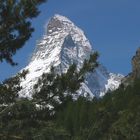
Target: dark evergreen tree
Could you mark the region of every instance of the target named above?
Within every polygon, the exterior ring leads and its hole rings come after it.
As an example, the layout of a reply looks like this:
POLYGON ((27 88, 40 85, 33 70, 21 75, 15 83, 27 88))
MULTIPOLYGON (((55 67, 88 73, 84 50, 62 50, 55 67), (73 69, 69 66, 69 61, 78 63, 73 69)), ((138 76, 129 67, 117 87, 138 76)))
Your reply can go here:
MULTIPOLYGON (((36 91, 33 99, 25 99, 14 97, 12 96, 11 100, 7 97, 1 100, 0 125, 0 140, 16 140, 20 139, 25 140, 87 140, 94 140, 92 139, 101 140, 119 140, 123 139, 128 140, 139 140, 140 136, 140 91, 140 79, 135 79, 134 84, 127 87, 121 86, 115 91, 107 93, 103 98, 90 100, 81 96, 77 100, 73 100, 71 96, 63 96, 66 91, 67 95, 76 94, 75 92, 80 86, 80 82, 82 82, 86 73, 87 72, 94 69, 97 64, 96 62, 89 64, 90 60, 86 60, 83 66, 78 72, 75 65, 72 65, 69 69, 66 74, 56 75, 54 67, 49 74, 44 74, 35 87, 36 91), (11 105, 3 111, 5 103, 11 105), (52 109, 47 106, 51 105, 52 109)), ((6 92, 8 87, 15 87, 13 83, 18 83, 18 80, 12 80, 13 82, 6 80, 7 86, 6 90, 0 90, 6 92)), ((15 88, 8 88, 9 92, 12 89, 11 93, 15 94, 18 90, 15 88)), ((23 78, 25 76, 26 72, 25 71, 22 75, 23 78)), ((96 57, 90 57, 93 58, 98 58, 96 57)), ((20 87, 17 86, 19 90, 20 87)))
POLYGON ((25 78, 27 72, 23 70, 23 73, 17 75, 17 76, 7 80, 1 84, 1 89, 6 88, 3 90, 1 90, 1 101, 0 124, 0 139, 22 139, 26 140, 39 139, 43 140, 44 139, 52 140, 59 139, 61 140, 70 139, 70 136, 66 129, 60 126, 57 126, 54 121, 56 116, 55 117, 56 112, 60 110, 60 103, 62 108, 62 106, 72 99, 70 95, 80 88, 80 84, 84 79, 85 74, 90 71, 94 69, 97 65, 97 58, 98 56, 96 52, 95 54, 91 55, 89 60, 85 60, 83 67, 78 71, 75 64, 70 67, 67 72, 60 75, 56 74, 54 67, 49 74, 43 74, 42 77, 35 86, 36 91, 34 95, 33 94, 33 99, 26 99, 18 98, 18 92, 21 88, 19 82, 20 84, 20 77, 25 78), (69 95, 65 97, 65 91, 69 95), (51 105, 52 109, 49 109, 51 105), (11 96, 8 95, 11 94, 11 96))
POLYGON ((57 112, 57 121, 58 125, 63 126, 69 133, 72 138, 72 139, 77 140, 94 140, 92 139, 101 140, 118 140, 122 139, 129 140, 138 140, 140 136, 140 116, 139 118, 140 112, 140 93, 139 95, 140 87, 140 79, 136 79, 138 80, 135 80, 133 86, 132 85, 125 88, 122 86, 118 89, 115 91, 106 94, 103 98, 99 99, 95 99, 92 101, 90 101, 80 97, 77 101, 69 101, 61 111, 57 112))
POLYGON ((22 87, 20 85, 20 81, 23 77, 24 79, 28 71, 24 71, 21 73, 19 73, 15 76, 6 80, 0 84, 0 112, 1 110, 0 114, 1 114, 7 111, 10 107, 12 105, 18 100, 18 93, 21 89, 22 87))
POLYGON ((34 29, 31 25, 31 19, 36 17, 39 13, 39 11, 38 6, 42 3, 46 1, 47 0, 0 0, 0 61, 6 60, 6 61, 12 65, 13 65, 17 64, 13 62, 12 57, 16 52, 19 48, 20 49, 31 36, 32 32, 34 31, 34 29))
POLYGON ((50 105, 57 108, 57 104, 58 105, 63 102, 65 102, 66 96, 70 96, 73 94, 77 94, 76 91, 80 88, 81 84, 84 80, 86 73, 93 71, 98 65, 97 61, 98 55, 98 53, 95 53, 91 55, 89 59, 84 61, 83 67, 79 70, 77 68, 75 64, 71 65, 67 71, 66 73, 62 73, 61 75, 56 74, 55 69, 53 68, 51 68, 51 72, 48 74, 43 74, 41 78, 35 86, 35 92, 33 96, 33 97, 37 104, 45 106, 48 105, 50 105))

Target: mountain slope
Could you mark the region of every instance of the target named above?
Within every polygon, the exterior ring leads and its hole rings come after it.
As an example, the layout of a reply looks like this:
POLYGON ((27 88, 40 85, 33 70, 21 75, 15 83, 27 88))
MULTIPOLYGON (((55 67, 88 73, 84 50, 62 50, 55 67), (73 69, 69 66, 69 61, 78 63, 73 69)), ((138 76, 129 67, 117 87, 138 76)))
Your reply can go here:
MULTIPOLYGON (((21 81, 21 85, 23 89, 20 93, 21 96, 26 96, 31 97, 33 91, 33 87, 34 85, 42 74, 45 73, 49 72, 51 65, 55 67, 58 73, 66 72, 66 71, 71 64, 76 63, 79 69, 82 66, 84 59, 88 59, 91 53, 94 52, 90 43, 86 37, 85 36, 83 31, 76 26, 67 18, 63 16, 58 15, 54 15, 50 20, 47 26, 45 35, 43 37, 37 44, 36 48, 33 54, 30 62, 24 69, 28 69, 29 73, 24 81, 21 81)), ((92 98, 94 96, 98 97, 103 96, 108 90, 112 90, 117 89, 119 85, 122 78, 122 75, 109 73, 104 66, 100 65, 93 73, 88 73, 86 79, 84 83, 82 83, 82 86, 77 93, 86 95, 88 92, 92 98)))

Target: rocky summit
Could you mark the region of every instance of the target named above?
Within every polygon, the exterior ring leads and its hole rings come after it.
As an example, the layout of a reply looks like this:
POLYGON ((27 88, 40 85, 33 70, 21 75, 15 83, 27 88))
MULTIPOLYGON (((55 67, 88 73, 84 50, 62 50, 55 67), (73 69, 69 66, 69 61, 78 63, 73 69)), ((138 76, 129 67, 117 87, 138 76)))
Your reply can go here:
MULTIPOLYGON (((78 70, 83 64, 84 60, 89 58, 90 54, 94 52, 94 50, 89 41, 84 34, 84 32, 79 28, 71 21, 67 18, 63 16, 59 15, 54 15, 49 21, 45 29, 45 33, 41 40, 37 43, 35 50, 32 55, 32 57, 29 63, 24 69, 30 71, 27 75, 25 80, 21 81, 21 86, 24 88, 19 92, 20 96, 29 97, 31 97, 33 92, 33 87, 37 82, 43 73, 48 73, 50 70, 51 66, 55 67, 58 74, 60 74, 64 72, 66 72, 70 65, 74 63, 77 64, 78 70)), ((119 74, 115 74, 108 72, 106 68, 102 65, 98 65, 100 66, 93 72, 87 74, 85 81, 77 92, 81 95, 85 95, 89 94, 92 97, 97 96, 95 97, 100 97, 104 95, 108 90, 113 90, 117 88, 120 84, 121 80, 123 76, 119 74)))

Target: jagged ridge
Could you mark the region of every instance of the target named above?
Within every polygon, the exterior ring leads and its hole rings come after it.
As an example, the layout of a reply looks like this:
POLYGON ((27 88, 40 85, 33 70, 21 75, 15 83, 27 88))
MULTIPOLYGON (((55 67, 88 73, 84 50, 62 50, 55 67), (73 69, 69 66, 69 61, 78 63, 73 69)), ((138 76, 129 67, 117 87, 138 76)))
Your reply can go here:
MULTIPOLYGON (((58 73, 66 72, 66 71, 71 64, 76 63, 79 69, 82 66, 84 59, 87 59, 93 51, 90 43, 86 37, 85 36, 83 31, 76 26, 67 18, 63 16, 57 15, 55 15, 55 16, 51 18, 48 24, 46 29, 47 29, 46 33, 43 37, 37 44, 36 48, 33 54, 30 63, 23 69, 27 69, 29 70, 29 74, 27 74, 26 80, 22 81, 20 85, 24 88, 23 89, 20 93, 21 96, 26 96, 30 97, 32 94, 33 90, 33 86, 41 75, 48 72, 52 66, 56 67, 58 73)), ((98 97, 103 96, 109 89, 112 90, 116 89, 119 85, 122 78, 122 75, 116 75, 108 72, 104 66, 100 65, 93 73, 88 73, 86 79, 84 83, 82 83, 82 86, 77 93, 86 95, 88 92, 92 98, 94 96, 98 97)))

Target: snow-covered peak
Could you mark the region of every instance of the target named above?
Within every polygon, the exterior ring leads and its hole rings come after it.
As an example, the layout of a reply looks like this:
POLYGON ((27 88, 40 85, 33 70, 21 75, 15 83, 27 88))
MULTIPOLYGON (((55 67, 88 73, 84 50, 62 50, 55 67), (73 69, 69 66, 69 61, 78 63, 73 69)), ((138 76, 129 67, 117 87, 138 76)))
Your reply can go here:
POLYGON ((49 20, 49 21, 47 25, 47 34, 50 34, 61 30, 65 30, 66 32, 70 30, 74 25, 73 22, 72 22, 67 18, 63 16, 56 14, 49 20))
POLYGON ((51 18, 56 19, 62 22, 68 22, 72 24, 73 24, 67 17, 57 14, 56 14, 51 18))
MULTIPOLYGON (((50 20, 48 23, 45 33, 41 40, 37 43, 35 50, 33 53, 30 63, 23 69, 29 69, 29 75, 28 73, 25 80, 21 82, 21 87, 22 85, 23 89, 20 93, 21 96, 26 96, 30 97, 32 95, 33 91, 33 87, 37 82, 40 77, 43 73, 48 73, 50 70, 51 66, 54 66, 59 74, 63 73, 61 72, 66 72, 70 65, 74 63, 76 63, 79 69, 81 67, 85 59, 88 59, 91 53, 94 52, 93 47, 90 43, 88 39, 86 37, 83 31, 79 28, 71 21, 67 18, 63 16, 59 15, 54 15, 50 20)), ((85 82, 82 85, 78 92, 78 94, 87 95, 88 93, 92 97, 96 96, 97 97, 103 96, 109 89, 111 90, 116 89, 119 85, 122 77, 119 76, 114 74, 109 73, 104 66, 100 65, 94 72, 90 73, 87 74, 85 82)))
MULTIPOLYGON (((92 47, 89 41, 85 36, 84 32, 81 29, 74 25, 74 23, 72 22, 67 18, 63 16, 57 14, 50 18, 50 19, 47 25, 47 29, 46 27, 47 32, 45 31, 46 33, 42 38, 37 44, 37 46, 33 54, 31 61, 35 60, 36 59, 46 59, 46 56, 48 56, 48 52, 54 48, 59 50, 63 49, 63 46, 67 47, 66 43, 66 41, 67 43, 70 38, 72 43, 73 42, 75 44, 75 48, 73 45, 73 49, 76 48, 74 49, 78 48, 78 50, 81 50, 81 53, 84 52, 84 54, 80 56, 84 58, 81 58, 81 60, 87 58, 92 51, 92 47)), ((68 47, 70 47, 69 45, 68 43, 68 47)), ((72 45, 71 48, 72 50, 72 45)))

